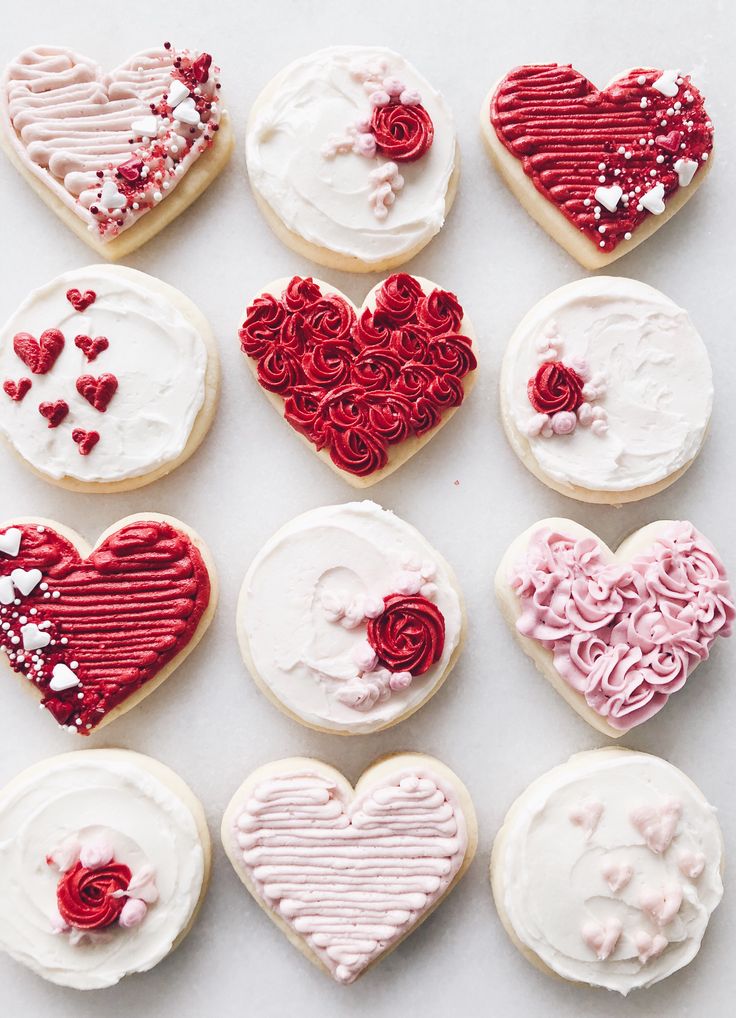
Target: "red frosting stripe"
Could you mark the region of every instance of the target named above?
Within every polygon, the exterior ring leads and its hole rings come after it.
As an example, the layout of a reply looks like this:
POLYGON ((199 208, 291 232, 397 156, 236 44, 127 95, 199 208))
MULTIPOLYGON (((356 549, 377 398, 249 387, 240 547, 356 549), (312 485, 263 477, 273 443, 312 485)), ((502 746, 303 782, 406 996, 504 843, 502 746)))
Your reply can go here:
POLYGON ((369 620, 367 627, 367 640, 376 653, 379 664, 393 672, 410 672, 414 677, 423 674, 441 657, 445 639, 445 619, 436 604, 421 595, 391 594, 384 599, 384 610, 378 617, 369 620))
POLYGON ((203 559, 189 537, 166 522, 145 520, 128 524, 110 535, 87 559, 81 559, 74 545, 52 529, 14 523, 22 533, 19 553, 12 558, 0 554, 0 576, 10 576, 14 570, 41 570, 42 578, 29 595, 21 596, 21 606, 0 606, 0 621, 9 623, 9 629, 0 628, 0 643, 13 669, 29 678, 42 694, 42 701, 60 724, 72 725, 85 735, 113 709, 149 681, 190 642, 210 600, 210 581, 203 559), (20 620, 11 613, 17 613, 50 637, 51 642, 40 651, 24 651, 20 620), (51 687, 55 665, 72 666, 79 684, 56 692, 51 687))
POLYGON ((81 930, 94 930, 109 926, 119 918, 127 899, 124 895, 114 896, 115 892, 127 890, 131 877, 131 870, 125 865, 112 862, 102 867, 90 869, 77 862, 74 867, 62 875, 57 887, 57 902, 60 915, 68 925, 81 930))
POLYGON ((239 332, 242 350, 257 363, 259 384, 284 398, 284 418, 319 449, 327 448, 336 466, 361 477, 386 467, 390 445, 424 434, 439 423, 445 410, 460 405, 464 397, 463 378, 477 366, 470 338, 460 332, 464 312, 455 295, 438 289, 427 295, 418 280, 406 274, 396 274, 388 278, 377 293, 375 310, 365 309, 358 318, 348 302, 336 294, 323 295, 315 281, 294 276, 280 297, 267 293, 255 299, 239 332))
POLYGON ((539 192, 551 202, 600 249, 610 252, 652 213, 637 207, 640 197, 658 183, 664 186, 664 201, 681 187, 674 163, 681 158, 695 161, 700 166, 713 147, 713 131, 701 94, 685 74, 675 97, 667 97, 652 86, 662 73, 658 70, 634 69, 602 91, 569 65, 548 64, 517 67, 502 80, 491 102, 490 119, 499 139, 519 161, 539 192), (624 196, 613 213, 594 198, 598 187, 620 186, 624 196))

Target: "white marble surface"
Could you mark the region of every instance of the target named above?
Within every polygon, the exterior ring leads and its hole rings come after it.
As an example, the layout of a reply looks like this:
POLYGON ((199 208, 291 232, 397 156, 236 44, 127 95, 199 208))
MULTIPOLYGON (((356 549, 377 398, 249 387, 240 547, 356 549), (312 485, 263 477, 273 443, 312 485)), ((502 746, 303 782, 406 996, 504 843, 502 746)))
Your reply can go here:
MULTIPOLYGON (((239 139, 231 165, 197 205, 126 263, 172 282, 197 302, 216 328, 225 371, 221 406, 210 436, 190 462, 164 481, 125 496, 81 496, 48 486, 0 448, 0 519, 27 512, 57 518, 91 538, 125 514, 151 509, 177 515, 198 529, 213 549, 223 589, 219 612, 203 643, 162 690, 87 745, 128 747, 158 756, 188 780, 206 805, 213 836, 228 798, 246 773, 268 759, 304 753, 322 757, 355 778, 378 754, 409 747, 438 755, 468 783, 481 820, 479 855, 463 883, 424 927, 368 976, 349 989, 337 986, 303 960, 249 898, 218 847, 211 889, 197 926, 181 949, 152 972, 89 996, 54 988, 0 957, 3 1015, 19 1016, 260 1016, 421 1016, 497 1014, 517 1018, 669 1015, 714 1018, 734 1014, 736 930, 729 897, 714 917, 701 955, 689 968, 657 987, 624 1000, 546 979, 519 956, 502 931, 491 901, 486 871, 492 839, 508 805, 532 778, 576 751, 603 743, 540 678, 507 633, 492 599, 492 576, 503 549, 520 530, 544 515, 571 515, 613 543, 641 524, 660 517, 691 518, 710 536, 735 571, 733 451, 730 446, 736 373, 733 300, 733 167, 736 154, 731 9, 727 3, 562 0, 499 2, 432 0, 283 0, 155 5, 135 0, 86 8, 71 0, 39 0, 14 6, 0 33, 0 64, 35 42, 67 44, 111 64, 164 39, 213 51, 223 70, 224 91, 239 139), (249 107, 263 84, 288 61, 327 44, 384 43, 406 54, 446 95, 455 112, 464 161, 458 198, 444 231, 409 267, 457 292, 477 325, 482 357, 479 381, 467 405, 429 447, 371 494, 417 526, 454 564, 467 597, 471 632, 462 659, 442 691, 409 721, 381 735, 344 739, 316 734, 283 717, 259 694, 241 662, 233 628, 239 583, 254 553, 278 525, 309 507, 351 499, 353 490, 304 449, 262 398, 239 353, 236 332, 246 301, 263 283, 277 276, 318 271, 283 247, 262 223, 244 173, 243 130, 249 107), (718 389, 707 447, 686 477, 667 493, 621 510, 580 505, 554 494, 528 474, 507 447, 498 419, 497 386, 501 353, 510 332, 531 304, 551 289, 584 274, 518 207, 486 160, 478 133, 478 108, 491 83, 516 63, 566 59, 600 83, 635 62, 690 69, 704 92, 717 129, 717 164, 705 186, 675 220, 612 269, 652 283, 688 309, 710 348, 718 389)), ((736 845, 736 792, 733 780, 733 647, 724 643, 664 712, 626 740, 628 745, 665 756, 684 769, 719 807, 728 847, 736 845)), ((0 159, 0 318, 6 319, 30 288, 94 258, 0 159)), ((80 746, 38 713, 12 680, 3 675, 0 781, 41 757, 80 746)), ((322 272, 357 301, 377 279, 322 272)))

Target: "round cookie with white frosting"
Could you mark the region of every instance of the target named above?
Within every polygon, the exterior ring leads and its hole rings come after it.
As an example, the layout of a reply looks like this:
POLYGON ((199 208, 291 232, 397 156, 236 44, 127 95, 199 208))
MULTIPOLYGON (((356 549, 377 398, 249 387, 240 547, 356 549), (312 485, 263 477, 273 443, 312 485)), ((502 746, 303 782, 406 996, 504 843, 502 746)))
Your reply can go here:
POLYGON ((51 983, 83 990, 111 987, 126 975, 150 970, 181 942, 191 928, 206 891, 210 867, 210 841, 203 809, 187 785, 174 772, 152 758, 124 750, 102 748, 49 758, 18 774, 0 793, 0 947, 51 983))
POLYGON ((400 55, 383 47, 345 46, 326 48, 290 64, 269 83, 257 99, 249 118, 246 147, 249 177, 259 206, 279 238, 301 255, 328 267, 356 271, 381 271, 403 264, 421 250, 440 230, 454 198, 459 170, 459 156, 452 114, 443 96, 400 55))
POLYGON ((101 256, 114 261, 137 249, 186 209, 209 185, 227 163, 233 148, 232 131, 220 97, 219 70, 209 53, 174 48, 168 41, 163 47, 138 53, 108 73, 93 60, 66 47, 38 46, 23 51, 7 66, 0 87, 0 146, 40 198, 81 238, 101 256))
POLYGON ((687 965, 697 955, 712 913, 722 899, 723 840, 715 811, 692 781, 676 768, 658 757, 623 749, 603 749, 580 753, 533 782, 511 807, 495 840, 491 865, 493 895, 502 922, 515 947, 542 971, 573 982, 611 989, 625 995, 634 989, 649 987, 687 965))
POLYGON ((217 350, 211 328, 198 308, 175 288, 136 270, 116 266, 98 265, 67 272, 31 293, 0 331, 0 431, 15 452, 43 479, 77 491, 108 492, 139 488, 169 473, 195 451, 209 429, 217 404, 219 373, 217 350))
POLYGON ((259 552, 248 571, 241 590, 237 615, 238 637, 246 665, 260 689, 287 715, 316 730, 345 735, 383 730, 410 716, 440 689, 459 656, 465 632, 465 611, 456 578, 448 564, 415 528, 370 500, 316 509, 299 516, 280 529, 259 552))
POLYGON ((419 753, 399 753, 381 759, 364 772, 354 789, 339 771, 315 759, 293 758, 273 762, 255 770, 235 793, 222 819, 222 842, 233 867, 251 895, 289 939, 308 959, 341 985, 350 984, 400 944, 448 895, 471 864, 477 845, 477 823, 469 793, 457 776, 440 761, 419 753))
POLYGON ((677 480, 695 460, 707 433, 713 401, 713 378, 707 350, 687 313, 654 288, 633 279, 600 276, 576 281, 549 294, 530 310, 514 332, 504 357, 500 382, 502 419, 510 444, 525 466, 549 487, 577 500, 618 505, 653 495, 677 480))

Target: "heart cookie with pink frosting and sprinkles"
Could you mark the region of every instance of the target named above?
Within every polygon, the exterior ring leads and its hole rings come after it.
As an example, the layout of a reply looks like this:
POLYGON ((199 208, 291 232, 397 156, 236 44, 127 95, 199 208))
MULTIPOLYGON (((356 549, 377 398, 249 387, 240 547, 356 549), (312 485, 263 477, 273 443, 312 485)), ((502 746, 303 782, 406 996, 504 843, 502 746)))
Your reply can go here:
POLYGON ((562 697, 595 729, 616 739, 662 710, 671 695, 682 688, 696 666, 706 659, 717 636, 730 636, 735 613, 732 591, 724 566, 714 546, 688 521, 658 521, 642 528, 625 540, 614 554, 593 532, 570 520, 552 519, 540 521, 519 537, 506 552, 496 575, 496 590, 501 609, 526 652, 562 697))
POLYGON ((202 193, 227 162, 233 146, 228 116, 221 108, 219 70, 208 53, 179 50, 166 42, 163 47, 138 53, 107 74, 93 60, 64 47, 38 46, 23 51, 7 66, 0 90, 0 143, 13 163, 38 194, 70 228, 104 257, 114 260, 131 252, 163 228, 202 193))

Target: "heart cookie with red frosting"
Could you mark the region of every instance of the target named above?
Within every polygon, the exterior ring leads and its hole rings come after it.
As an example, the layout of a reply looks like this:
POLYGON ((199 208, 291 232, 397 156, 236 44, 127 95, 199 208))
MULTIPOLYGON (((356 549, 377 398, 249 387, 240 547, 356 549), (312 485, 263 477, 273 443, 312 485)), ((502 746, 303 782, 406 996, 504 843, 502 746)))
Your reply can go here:
POLYGON ((215 573, 209 552, 199 537, 181 522, 156 513, 127 517, 106 531, 92 549, 79 535, 54 522, 40 519, 21 519, 0 525, 0 647, 10 668, 17 674, 60 726, 84 736, 126 712, 155 690, 193 650, 212 620, 217 600, 215 573))
POLYGON ((229 121, 221 107, 219 73, 209 54, 176 49, 167 43, 161 48, 138 53, 107 74, 94 61, 64 47, 39 46, 23 51, 7 67, 0 90, 0 143, 13 163, 37 193, 76 234, 104 257, 113 260, 128 254, 160 231, 205 190, 229 159, 233 144, 229 121))
POLYGON ((507 551, 496 574, 496 591, 503 615, 540 671, 581 717, 602 733, 616 739, 660 711, 671 695, 683 687, 697 665, 706 660, 717 637, 730 636, 735 613, 732 590, 724 566, 714 546, 686 521, 658 521, 642 528, 625 540, 614 554, 593 532, 568 519, 547 519, 536 524, 519 537, 507 551))
POLYGON ((367 768, 354 789, 339 771, 315 759, 293 758, 270 763, 252 773, 238 790, 225 811, 221 836, 228 858, 251 895, 297 948, 341 985, 350 984, 405 939, 436 908, 458 882, 473 859, 477 844, 477 825, 471 797, 456 775, 440 761, 418 753, 401 753, 384 759, 367 768))
POLYGON ((689 76, 676 70, 637 68, 620 74, 600 90, 570 65, 521 65, 510 72, 489 92, 481 111, 481 130, 493 159, 510 189, 542 227, 587 269, 608 265, 652 234, 683 206, 705 179, 713 146, 713 128, 702 96, 689 76))
POLYGON ((317 279, 295 277, 272 282, 249 306, 238 336, 249 365, 273 406, 320 457, 355 487, 367 487, 384 478, 421 449, 448 422, 472 387, 477 366, 475 332, 456 296, 425 279, 401 273, 393 275, 372 289, 360 310, 340 291, 317 279))

